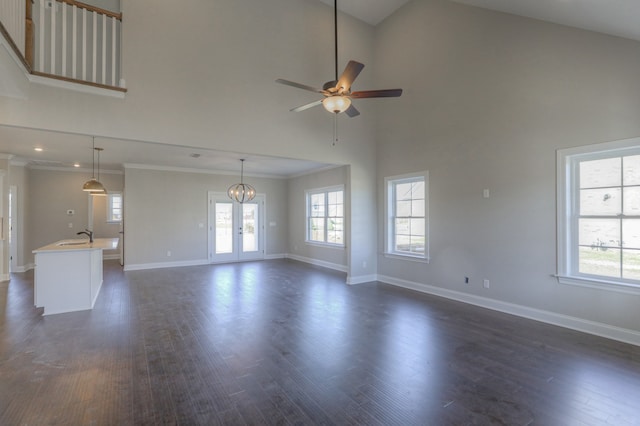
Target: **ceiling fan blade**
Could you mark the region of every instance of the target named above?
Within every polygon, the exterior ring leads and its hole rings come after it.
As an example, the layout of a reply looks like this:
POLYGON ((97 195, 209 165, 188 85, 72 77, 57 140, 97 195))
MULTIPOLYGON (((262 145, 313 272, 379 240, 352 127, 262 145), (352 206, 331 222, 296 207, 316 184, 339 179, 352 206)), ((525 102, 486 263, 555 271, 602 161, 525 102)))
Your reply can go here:
POLYGON ((305 90, 324 94, 325 92, 324 90, 315 88, 310 86, 283 79, 277 79, 276 82, 281 84, 286 85, 305 90))
POLYGON ((351 98, 370 98, 393 97, 399 97, 403 93, 402 89, 382 89, 384 90, 379 90, 357 91, 350 94, 351 98))
POLYGON ((351 118, 355 117, 361 114, 360 113, 356 108, 355 108, 353 104, 351 104, 347 110, 344 112, 351 118))
POLYGON ((291 109, 290 111, 295 112, 299 112, 322 104, 322 100, 318 100, 311 103, 307 104, 291 109))
POLYGON ((358 62, 351 60, 345 68, 336 85, 336 88, 339 93, 349 91, 353 82, 357 77, 364 67, 364 65, 358 62))

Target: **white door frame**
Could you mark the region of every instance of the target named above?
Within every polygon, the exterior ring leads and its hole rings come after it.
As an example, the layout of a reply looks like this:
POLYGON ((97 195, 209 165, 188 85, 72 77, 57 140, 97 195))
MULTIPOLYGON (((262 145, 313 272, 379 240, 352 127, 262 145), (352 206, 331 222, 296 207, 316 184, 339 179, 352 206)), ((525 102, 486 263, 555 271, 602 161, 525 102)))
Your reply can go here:
POLYGON ((17 223, 18 215, 18 195, 17 186, 11 184, 10 189, 10 213, 9 211, 10 218, 8 226, 9 228, 10 237, 9 241, 10 243, 9 247, 10 253, 9 272, 17 272, 17 257, 18 247, 17 232, 18 228, 17 223))
MULTIPOLYGON (((259 209, 258 214, 258 246, 256 252, 246 253, 242 253, 238 248, 237 240, 241 234, 241 226, 235 223, 232 226, 234 230, 234 246, 233 253, 220 255, 215 255, 215 202, 220 201, 231 202, 227 194, 223 192, 208 191, 208 254, 210 263, 223 263, 264 259, 265 237, 265 218, 266 214, 265 201, 265 194, 260 194, 256 195, 255 199, 247 203, 257 204, 259 209)), ((233 201, 234 216, 234 220, 241 215, 237 211, 241 204, 233 201)))

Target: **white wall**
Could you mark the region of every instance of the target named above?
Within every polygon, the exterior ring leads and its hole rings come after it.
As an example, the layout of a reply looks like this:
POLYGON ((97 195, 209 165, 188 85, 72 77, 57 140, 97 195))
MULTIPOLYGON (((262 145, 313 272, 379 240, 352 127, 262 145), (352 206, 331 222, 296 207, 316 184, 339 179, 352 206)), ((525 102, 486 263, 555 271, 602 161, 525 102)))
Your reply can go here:
MULTIPOLYGON (((550 276, 556 272, 555 154, 557 149, 633 137, 640 135, 640 43, 439 0, 414 1, 409 3, 376 29, 376 65, 378 86, 400 80, 406 93, 396 107, 382 110, 376 125, 378 152, 378 211, 383 212, 383 177, 429 169, 430 183, 430 265, 400 261, 379 256, 379 275, 473 295, 640 332, 640 296, 562 285, 550 276), (490 279, 490 290, 482 289, 482 279, 490 279), (490 189, 490 199, 483 199, 484 188, 490 189), (469 286, 463 282, 466 275, 471 279, 469 286)), ((382 253, 383 240, 380 232, 377 245, 382 253)), ((382 215, 377 224, 383 226, 382 215)))
MULTIPOLYGON (((126 184, 124 217, 125 233, 125 267, 131 268, 166 263, 208 263, 208 191, 225 192, 230 185, 238 181, 238 175, 222 175, 146 169, 127 167, 125 171, 126 184), (167 256, 167 251, 171 251, 171 257, 167 256)), ((287 241, 287 201, 286 180, 261 178, 245 176, 245 181, 254 186, 258 193, 266 196, 265 228, 266 232, 265 256, 280 256, 286 253, 287 241), (269 226, 269 222, 275 222, 276 226, 269 226)))
MULTIPOLYGON (((346 203, 345 208, 345 216, 349 210, 348 201, 349 197, 348 176, 349 171, 347 165, 320 172, 292 178, 288 181, 289 215, 288 225, 289 233, 288 246, 289 252, 294 258, 298 257, 308 261, 312 260, 320 264, 328 264, 333 268, 346 270, 348 263, 347 252, 346 248, 324 247, 306 242, 306 195, 304 191, 340 185, 344 186, 346 203)), ((346 217, 345 229, 349 229, 349 218, 346 217)))

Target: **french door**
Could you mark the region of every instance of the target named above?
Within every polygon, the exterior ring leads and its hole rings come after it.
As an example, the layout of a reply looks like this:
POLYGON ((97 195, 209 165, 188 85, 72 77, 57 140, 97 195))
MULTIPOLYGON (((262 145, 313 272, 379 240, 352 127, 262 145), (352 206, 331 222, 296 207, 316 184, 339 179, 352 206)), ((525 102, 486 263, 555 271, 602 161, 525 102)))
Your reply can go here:
POLYGON ((251 202, 240 203, 230 200, 226 193, 213 193, 209 194, 209 258, 212 263, 254 260, 264 258, 264 196, 258 195, 251 202))

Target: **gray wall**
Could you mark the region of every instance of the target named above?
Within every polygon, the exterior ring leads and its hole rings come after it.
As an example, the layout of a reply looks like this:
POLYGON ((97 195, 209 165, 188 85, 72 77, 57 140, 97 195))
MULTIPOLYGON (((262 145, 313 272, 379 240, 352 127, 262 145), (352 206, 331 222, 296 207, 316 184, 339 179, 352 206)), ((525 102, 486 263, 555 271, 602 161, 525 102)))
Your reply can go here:
MULTIPOLYGON (((430 265, 379 257, 379 275, 429 285, 634 330, 640 330, 640 296, 558 284, 552 276, 556 271, 555 161, 556 149, 640 136, 640 43, 439 0, 410 2, 376 29, 376 59, 377 85, 384 87, 400 81, 405 91, 401 104, 382 110, 377 123, 378 211, 383 212, 383 177, 429 169, 430 183, 430 265), (482 279, 490 279, 490 290, 482 289, 482 279), (484 188, 490 189, 490 198, 483 199, 484 188), (464 284, 464 276, 470 276, 470 285, 464 284)), ((383 234, 379 232, 378 249, 383 252, 383 234)), ((377 225, 383 228, 382 212, 377 225)))
MULTIPOLYGON (((62 239, 85 238, 75 234, 88 227, 89 219, 89 206, 90 196, 82 190, 82 185, 91 176, 87 172, 83 172, 43 169, 28 169, 29 179, 29 185, 27 194, 29 207, 26 221, 30 230, 27 242, 28 257, 27 262, 33 264, 33 257, 32 250, 62 239), (74 216, 67 215, 67 210, 74 210, 74 216), (71 222, 72 227, 68 228, 71 222)), ((99 180, 109 189, 122 192, 123 178, 122 174, 110 174, 102 172, 99 180)), ((104 237, 98 233, 94 237, 104 237)))
POLYGON ((345 210, 346 220, 345 229, 349 229, 348 204, 349 195, 348 178, 349 169, 346 165, 321 172, 306 175, 290 179, 288 183, 289 203, 289 237, 288 244, 289 252, 293 255, 321 262, 326 262, 347 268, 347 249, 343 248, 324 247, 306 243, 306 226, 305 222, 306 214, 306 202, 305 191, 308 190, 340 185, 344 185, 345 191, 345 210))
MULTIPOLYGON (((333 9, 316 0, 222 0, 197 2, 197 7, 184 6, 186 2, 163 2, 159 5, 157 0, 134 0, 120 4, 124 15, 123 32, 122 75, 130 89, 124 99, 115 99, 33 84, 24 86, 24 100, 0 96, 0 124, 99 136, 313 160, 333 164, 350 164, 350 183, 353 195, 368 207, 358 211, 358 220, 352 220, 349 250, 350 265, 368 264, 367 268, 352 269, 349 276, 369 276, 375 273, 375 210, 375 182, 374 115, 376 103, 396 104, 397 100, 361 100, 356 103, 362 115, 353 120, 343 116, 338 118, 340 142, 332 147, 333 117, 320 108, 293 114, 288 109, 317 99, 310 93, 276 84, 274 79, 285 78, 312 85, 320 85, 333 78, 333 31, 333 9)), ((350 58, 366 64, 353 89, 373 89, 374 74, 373 57, 375 36, 373 27, 348 16, 340 15, 340 69, 344 67, 350 58)))
MULTIPOLYGON (((217 175, 198 173, 145 169, 126 167, 125 172, 126 183, 125 194, 125 267, 172 262, 208 262, 208 235, 207 231, 208 217, 208 191, 225 192, 230 185, 238 181, 238 175, 217 175), (167 251, 171 251, 171 256, 167 257, 167 251), (198 226, 204 224, 203 229, 198 226)), ((287 243, 287 194, 286 180, 276 179, 258 178, 245 175, 245 181, 253 185, 258 193, 266 196, 266 208, 265 217, 266 241, 265 256, 280 256, 286 253, 287 243), (269 222, 275 222, 276 226, 269 226, 269 222)))

